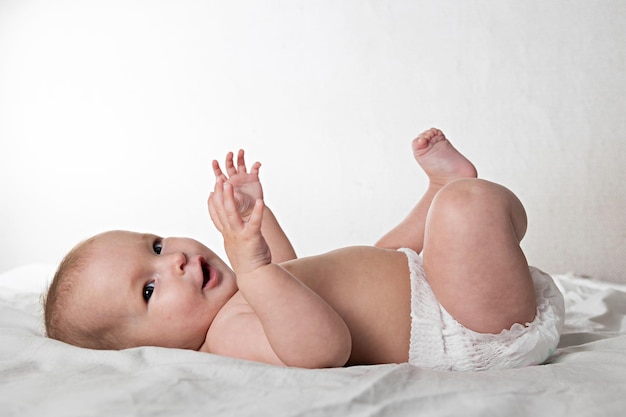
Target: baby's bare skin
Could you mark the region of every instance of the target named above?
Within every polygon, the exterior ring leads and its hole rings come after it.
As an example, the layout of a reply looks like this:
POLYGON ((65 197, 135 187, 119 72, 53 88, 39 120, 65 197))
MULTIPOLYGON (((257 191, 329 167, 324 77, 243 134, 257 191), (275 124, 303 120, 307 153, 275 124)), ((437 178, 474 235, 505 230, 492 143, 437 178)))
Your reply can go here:
MULTIPOLYGON (((320 255, 296 259, 281 263, 284 268, 322 298, 343 320, 348 327, 352 342, 351 352, 347 365, 407 362, 411 323, 410 310, 410 285, 407 255, 397 251, 398 245, 386 245, 384 239, 374 247, 362 246, 344 248, 320 255)), ((413 151, 416 160, 429 176, 431 185, 421 203, 426 211, 438 189, 456 179, 477 176, 472 164, 453 147, 438 129, 430 129, 413 140, 413 151)), ((221 323, 222 317, 233 317, 242 311, 253 312, 240 291, 222 310, 216 321, 211 338, 229 337, 215 333, 215 329, 224 329, 228 334, 234 325, 221 323)), ((412 237, 414 241, 409 246, 420 252, 423 242, 423 231, 412 237)), ((396 231, 403 236, 407 236, 407 229, 396 231)), ((417 222, 410 215, 408 221, 417 222)))
POLYGON ((72 255, 87 258, 72 286, 70 299, 62 312, 70 320, 54 319, 53 337, 84 347, 119 349, 147 345, 190 349, 273 364, 313 368, 361 364, 407 362, 411 327, 410 276, 407 257, 397 248, 409 248, 422 256, 426 278, 440 304, 463 326, 480 333, 498 333, 516 323, 532 322, 536 310, 534 290, 527 262, 519 244, 526 230, 526 214, 519 200, 506 187, 476 178, 476 168, 448 142, 439 129, 428 129, 412 142, 414 158, 430 179, 428 188, 407 217, 373 246, 357 246, 297 259, 292 245, 265 202, 259 176, 259 162, 247 170, 243 151, 227 154, 224 173, 216 161, 212 164, 217 181, 208 202, 210 217, 222 236, 230 267, 209 248, 192 239, 114 231, 95 236, 79 246, 72 255))
MULTIPOLYGON (((411 321, 410 316, 410 285, 407 259, 405 253, 378 247, 353 247, 338 250, 319 256, 291 261, 285 265, 292 273, 317 292, 341 315, 350 329, 353 345, 349 364, 363 364, 397 362, 407 362, 411 321)), ((415 158, 427 175, 433 188, 439 188, 456 179, 476 177, 476 171, 473 165, 449 143, 441 131, 432 128, 417 137, 412 144, 415 158)))
POLYGON ((321 255, 294 260, 283 264, 291 273, 316 292, 338 312, 348 326, 352 339, 352 351, 348 364, 371 364, 407 361, 410 331, 410 283, 407 257, 403 252, 374 247, 359 246, 344 248, 321 255))

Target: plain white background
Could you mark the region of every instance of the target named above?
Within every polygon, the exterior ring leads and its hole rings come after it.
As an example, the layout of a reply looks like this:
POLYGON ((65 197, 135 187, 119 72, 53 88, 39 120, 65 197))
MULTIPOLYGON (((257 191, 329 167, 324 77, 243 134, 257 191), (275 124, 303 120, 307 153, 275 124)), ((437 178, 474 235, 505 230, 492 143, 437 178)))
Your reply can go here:
POLYGON ((459 150, 475 162, 482 177, 505 184, 518 194, 529 212, 529 230, 523 246, 531 263, 552 273, 574 272, 602 279, 625 281, 623 256, 626 240, 625 134, 626 84, 626 3, 620 0, 584 1, 328 1, 144 1, 132 0, 86 1, 0 0, 0 271, 29 263, 56 263, 75 243, 100 231, 116 228, 195 237, 222 254, 220 237, 209 219, 205 203, 213 183, 211 161, 243 146, 252 160, 259 160, 266 198, 302 256, 353 244, 370 244, 402 218, 427 185, 411 154, 410 142, 417 133, 434 125, 444 130, 459 150))

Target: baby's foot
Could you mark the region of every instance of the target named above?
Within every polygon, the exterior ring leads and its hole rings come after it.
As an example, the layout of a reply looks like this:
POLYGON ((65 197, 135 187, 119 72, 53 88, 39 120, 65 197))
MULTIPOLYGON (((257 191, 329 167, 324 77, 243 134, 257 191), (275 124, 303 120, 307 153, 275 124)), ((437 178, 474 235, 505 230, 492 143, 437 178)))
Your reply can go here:
POLYGON ((442 186, 454 180, 462 178, 473 178, 477 177, 477 171, 473 164, 453 147, 440 130, 431 128, 418 136, 412 143, 415 158, 419 164, 424 170, 428 176, 432 185, 438 186, 442 186))

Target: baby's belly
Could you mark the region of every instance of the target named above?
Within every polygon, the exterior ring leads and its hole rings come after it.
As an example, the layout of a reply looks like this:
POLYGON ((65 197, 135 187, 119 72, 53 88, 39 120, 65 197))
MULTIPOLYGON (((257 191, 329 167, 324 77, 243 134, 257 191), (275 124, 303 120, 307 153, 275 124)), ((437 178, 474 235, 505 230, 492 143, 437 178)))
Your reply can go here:
POLYGON ((353 341, 353 349, 349 364, 360 364, 402 362, 408 361, 408 352, 410 332, 410 285, 408 263, 405 255, 400 252, 370 247, 359 246, 341 249, 324 254, 291 261, 282 265, 329 303, 342 317, 350 329, 353 341))

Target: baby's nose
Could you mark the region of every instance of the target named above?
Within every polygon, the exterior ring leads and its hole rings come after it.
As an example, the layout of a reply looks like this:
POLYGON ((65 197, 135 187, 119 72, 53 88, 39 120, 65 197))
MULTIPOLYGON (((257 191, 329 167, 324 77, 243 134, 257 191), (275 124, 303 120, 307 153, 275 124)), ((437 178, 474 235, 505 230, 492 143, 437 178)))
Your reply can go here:
POLYGON ((167 255, 168 259, 168 266, 172 269, 174 273, 181 274, 184 272, 185 265, 187 264, 187 259, 186 255, 182 252, 175 252, 167 255))

